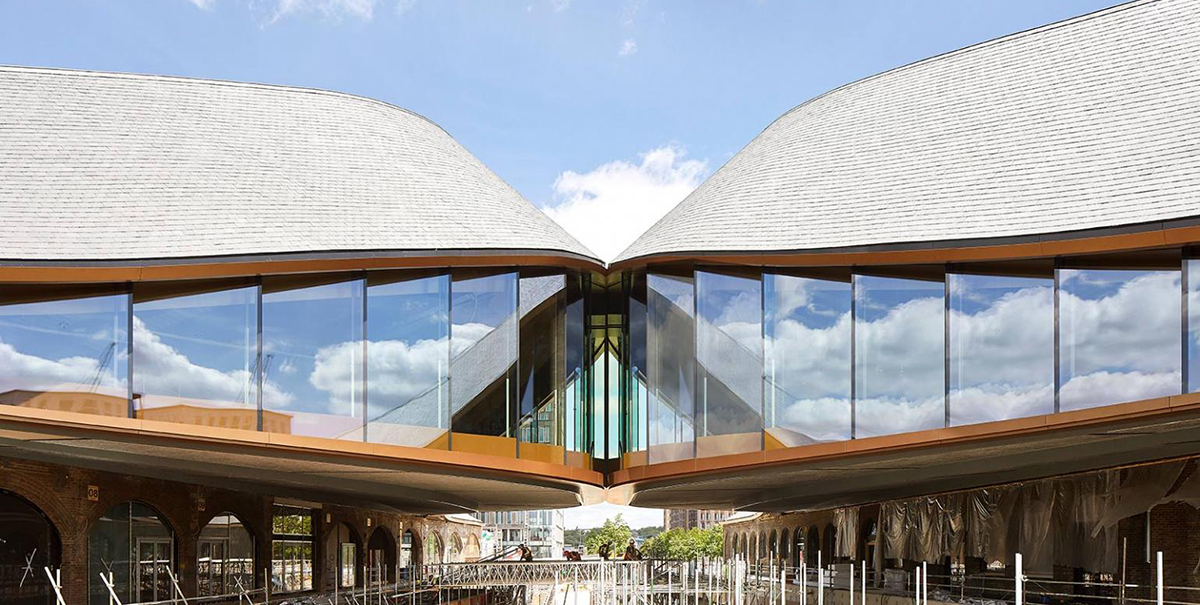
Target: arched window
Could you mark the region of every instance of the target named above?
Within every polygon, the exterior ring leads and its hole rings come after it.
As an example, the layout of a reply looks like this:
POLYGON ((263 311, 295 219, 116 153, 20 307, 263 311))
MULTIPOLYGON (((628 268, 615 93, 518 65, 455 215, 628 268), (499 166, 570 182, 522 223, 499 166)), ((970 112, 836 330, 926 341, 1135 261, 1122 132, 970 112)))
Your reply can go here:
POLYGON ((757 555, 759 559, 765 559, 768 555, 768 540, 766 532, 760 532, 758 540, 758 551, 757 555))
POLYGON ((451 535, 450 545, 449 562, 453 562, 457 563, 463 561, 463 544, 460 536, 456 533, 451 535))
POLYGON ((367 546, 367 559, 366 563, 369 576, 374 584, 378 585, 387 582, 395 582, 396 558, 396 544, 388 529, 384 527, 378 527, 371 533, 367 546))
POLYGON ((773 530, 770 532, 769 539, 768 558, 774 559, 778 554, 778 532, 773 530))
POLYGON ((837 551, 836 546, 837 535, 836 530, 832 524, 827 524, 825 528, 821 546, 824 560, 825 563, 832 563, 837 551))
POLYGON ((361 542, 356 533, 347 523, 338 523, 331 537, 337 558, 337 578, 338 586, 342 588, 350 588, 362 585, 363 579, 356 573, 363 563, 361 558, 362 554, 361 542))
POLYGON ((61 565, 61 544, 57 531, 42 512, 26 500, 0 489, 0 594, 5 595, 5 602, 17 605, 42 605, 54 602, 54 594, 42 569, 47 566, 57 570, 61 565))
POLYGON ((796 567, 800 567, 805 553, 805 536, 803 527, 796 527, 794 532, 791 556, 792 565, 796 567))
POLYGON ((443 544, 439 534, 435 531, 431 531, 426 539, 425 546, 425 554, 424 559, 427 564, 438 564, 444 562, 443 556, 444 552, 443 544))
POLYGON ((478 537, 473 533, 468 534, 466 550, 464 552, 464 560, 469 561, 475 561, 479 559, 481 553, 481 549, 478 537))
POLYGON ((409 579, 413 577, 413 571, 422 564, 422 552, 420 540, 416 533, 410 529, 404 531, 402 535, 400 558, 400 572, 403 579, 409 579))
POLYGON ((820 533, 816 526, 809 528, 806 544, 807 565, 811 567, 816 566, 818 562, 818 558, 817 554, 820 550, 820 533))
POLYGON ((126 502, 113 507, 94 523, 88 535, 89 585, 89 602, 93 605, 106 605, 109 601, 108 590, 99 578, 101 574, 110 574, 117 597, 123 602, 157 601, 173 597, 173 589, 168 572, 174 570, 175 535, 159 512, 148 506, 134 502, 126 502))
POLYGON ((197 545, 197 595, 201 597, 236 594, 239 585, 248 591, 253 589, 256 574, 254 538, 234 514, 226 513, 213 517, 200 533, 197 545))

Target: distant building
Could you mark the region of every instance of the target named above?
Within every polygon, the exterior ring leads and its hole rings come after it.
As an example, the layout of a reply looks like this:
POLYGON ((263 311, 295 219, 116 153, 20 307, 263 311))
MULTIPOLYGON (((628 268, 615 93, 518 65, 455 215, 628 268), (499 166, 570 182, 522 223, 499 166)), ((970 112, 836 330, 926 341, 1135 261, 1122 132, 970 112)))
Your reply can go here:
POLYGON ((474 516, 483 522, 485 536, 490 535, 493 548, 492 553, 483 553, 484 557, 497 555, 513 549, 522 544, 526 544, 533 552, 534 557, 539 559, 560 557, 564 548, 565 518, 562 510, 539 510, 535 511, 511 511, 478 513, 474 516))
POLYGON ((663 531, 674 529, 706 529, 719 524, 735 513, 729 510, 705 510, 683 509, 664 509, 663 531))

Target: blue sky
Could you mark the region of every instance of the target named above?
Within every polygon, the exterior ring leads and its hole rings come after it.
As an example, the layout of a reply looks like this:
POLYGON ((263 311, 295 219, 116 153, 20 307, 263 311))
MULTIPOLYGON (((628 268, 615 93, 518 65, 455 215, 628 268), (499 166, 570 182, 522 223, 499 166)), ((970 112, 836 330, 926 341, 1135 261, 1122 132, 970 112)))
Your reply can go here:
MULTIPOLYGON (((1116 0, 728 0, 720 1, 646 0, 125 0, 32 1, 0 0, 0 63, 179 75, 325 88, 372 97, 419 112, 440 125, 530 200, 542 207, 605 258, 614 255, 784 111, 830 89, 880 71, 985 40, 1117 4, 1116 0)), ((602 505, 568 512, 567 526, 592 526, 621 510, 635 526, 662 523, 659 511, 602 505)))
POLYGON ((53 1, 0 0, 0 63, 169 74, 317 87, 369 96, 414 110, 436 121, 535 204, 544 207, 576 203, 554 215, 604 256, 612 256, 786 109, 841 84, 941 52, 1116 4, 1115 0, 890 0, 832 1, 736 0, 699 2, 666 0, 99 0, 53 1))

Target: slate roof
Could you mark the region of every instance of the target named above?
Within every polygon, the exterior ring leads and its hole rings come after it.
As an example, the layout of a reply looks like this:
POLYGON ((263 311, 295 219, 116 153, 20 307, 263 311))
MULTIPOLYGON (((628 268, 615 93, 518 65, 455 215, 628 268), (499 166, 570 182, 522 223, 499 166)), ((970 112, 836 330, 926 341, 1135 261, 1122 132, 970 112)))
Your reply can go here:
POLYGON ((625 250, 616 261, 667 253, 793 251, 1026 236, 1138 224, 1200 216, 1200 2, 1193 0, 1141 0, 927 59, 846 85, 802 104, 776 120, 681 203, 625 250))
POLYGON ((253 256, 294 253, 416 253, 496 250, 561 252, 595 259, 595 255, 493 173, 438 126, 413 113, 385 103, 351 95, 310 89, 182 78, 19 67, 0 68, 0 261, 110 261, 253 256))

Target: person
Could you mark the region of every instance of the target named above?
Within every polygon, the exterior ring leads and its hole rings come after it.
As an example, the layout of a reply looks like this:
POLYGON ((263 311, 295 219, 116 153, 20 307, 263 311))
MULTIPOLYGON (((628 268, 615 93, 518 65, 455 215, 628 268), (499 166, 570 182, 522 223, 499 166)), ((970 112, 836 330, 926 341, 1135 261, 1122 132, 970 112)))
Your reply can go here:
POLYGON ((565 560, 571 562, 575 562, 582 561, 582 558, 579 552, 571 550, 564 550, 563 553, 565 560))
POLYGON ((519 545, 520 561, 525 562, 529 562, 533 561, 532 551, 523 543, 519 545))
POLYGON ((624 552, 624 560, 629 561, 638 561, 642 559, 641 554, 636 545, 634 540, 631 540, 624 552))
POLYGON ((610 553, 610 546, 608 543, 604 543, 599 546, 598 553, 602 561, 603 560, 608 560, 610 553))

